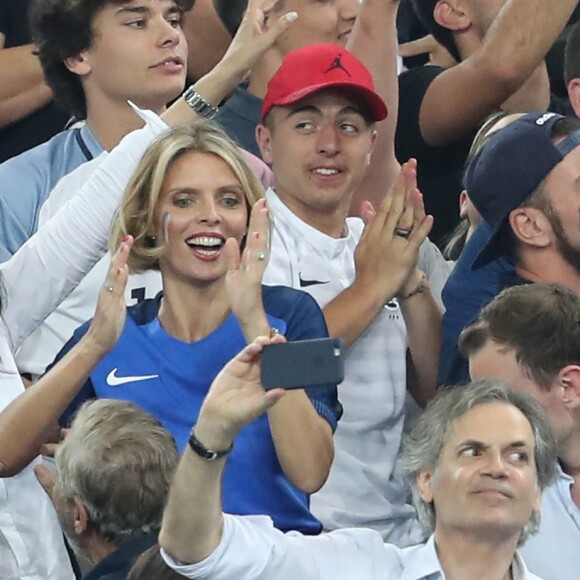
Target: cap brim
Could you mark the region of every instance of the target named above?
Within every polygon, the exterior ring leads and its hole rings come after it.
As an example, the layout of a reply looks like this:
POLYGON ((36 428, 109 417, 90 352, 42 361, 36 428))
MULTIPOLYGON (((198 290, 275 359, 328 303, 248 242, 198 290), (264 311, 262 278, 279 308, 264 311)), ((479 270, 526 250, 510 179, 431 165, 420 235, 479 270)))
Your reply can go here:
POLYGON ((358 84, 341 81, 339 82, 328 82, 303 88, 271 103, 270 109, 264 112, 262 119, 268 114, 272 107, 277 106, 286 106, 298 102, 319 91, 330 88, 342 88, 347 89, 360 98, 369 108, 373 117, 373 121, 378 122, 384 120, 388 115, 388 110, 386 105, 381 97, 377 93, 358 84))
MULTIPOLYGON (((508 219, 507 217, 492 229, 491 233, 485 244, 473 260, 471 266, 472 269, 478 269, 485 266, 491 262, 496 260, 506 255, 506 252, 501 243, 505 233, 505 229, 508 224, 508 219)), ((487 227, 491 229, 489 223, 484 221, 487 227)))

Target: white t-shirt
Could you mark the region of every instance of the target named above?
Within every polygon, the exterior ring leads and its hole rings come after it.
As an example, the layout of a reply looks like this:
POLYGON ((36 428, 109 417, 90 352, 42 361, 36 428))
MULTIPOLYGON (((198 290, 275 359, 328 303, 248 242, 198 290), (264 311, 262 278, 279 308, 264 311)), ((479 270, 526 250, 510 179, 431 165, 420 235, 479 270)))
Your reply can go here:
MULTIPOLYGON (((338 396, 345 410, 334 436, 335 454, 329 477, 322 489, 311 497, 311 509, 327 530, 356 526, 365 526, 379 531, 385 540, 402 547, 422 541, 422 534, 413 509, 408 502, 407 487, 394 470, 403 428, 406 387, 406 365, 407 331, 397 300, 391 300, 355 344, 348 349, 345 360, 345 379, 338 389, 338 396)), ((363 229, 363 221, 358 218, 348 218, 346 236, 336 240, 302 221, 269 188, 266 195, 273 222, 270 261, 263 279, 266 285, 284 285, 305 290, 323 307, 355 281, 354 253, 363 229)))

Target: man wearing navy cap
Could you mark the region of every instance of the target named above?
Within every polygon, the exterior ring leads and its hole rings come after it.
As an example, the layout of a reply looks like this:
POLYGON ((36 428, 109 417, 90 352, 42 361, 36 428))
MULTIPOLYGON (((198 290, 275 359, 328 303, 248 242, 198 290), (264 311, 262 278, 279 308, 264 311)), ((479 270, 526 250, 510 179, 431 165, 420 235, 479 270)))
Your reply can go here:
MULTIPOLYGON (((497 283, 498 293, 502 288, 528 282, 549 282, 561 284, 580 294, 580 191, 577 180, 580 174, 580 119, 550 113, 532 113, 523 116, 491 137, 467 168, 464 181, 472 201, 484 219, 489 229, 471 267, 472 271, 487 267, 498 259, 509 258, 514 262, 515 270, 506 269, 496 281, 487 279, 491 285, 497 283)), ((456 377, 462 373, 467 379, 467 361, 457 352, 452 363, 456 377)), ((466 319, 465 326, 473 321, 466 319)))

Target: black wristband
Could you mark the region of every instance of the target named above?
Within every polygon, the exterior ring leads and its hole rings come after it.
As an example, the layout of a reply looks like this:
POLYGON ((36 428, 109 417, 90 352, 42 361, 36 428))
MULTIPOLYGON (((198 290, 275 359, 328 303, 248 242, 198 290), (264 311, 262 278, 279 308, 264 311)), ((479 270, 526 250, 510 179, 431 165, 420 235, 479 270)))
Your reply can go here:
POLYGON ((228 449, 217 451, 208 450, 196 437, 193 428, 190 434, 189 441, 189 445, 192 450, 199 456, 209 461, 214 461, 222 458, 228 455, 232 451, 233 447, 233 443, 228 449))

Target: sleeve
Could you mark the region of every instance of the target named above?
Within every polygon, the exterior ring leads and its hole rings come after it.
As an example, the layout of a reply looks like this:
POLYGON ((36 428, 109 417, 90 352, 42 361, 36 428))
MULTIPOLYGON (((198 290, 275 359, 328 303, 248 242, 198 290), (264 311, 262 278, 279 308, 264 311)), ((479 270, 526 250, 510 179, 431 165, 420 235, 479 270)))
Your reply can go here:
POLYGON ((35 228, 38 211, 41 204, 41 193, 46 190, 45 180, 38 170, 31 155, 25 153, 15 158, 7 161, 0 165, 0 262, 5 262, 29 239, 35 228))
MULTIPOLYGON (((59 419, 60 426, 68 429, 79 407, 86 401, 96 398, 96 396, 90 376, 59 419)), ((90 321, 77 329, 69 341, 64 346, 57 355, 52 363, 46 368, 46 373, 59 362, 81 339, 86 333, 90 325, 90 321)))
POLYGON ((11 350, 15 351, 22 343, 76 286, 106 251, 110 225, 126 185, 147 147, 168 126, 152 112, 140 112, 147 119, 146 127, 128 134, 107 157, 90 179, 84 184, 78 194, 21 247, 19 251, 7 262, 0 265, 5 293, 5 306, 3 318, 9 334, 11 350))
POLYGON ((274 528, 270 518, 263 516, 235 516, 224 514, 224 526, 220 544, 208 558, 196 564, 191 565, 180 563, 162 549, 161 554, 168 566, 186 578, 232 580, 246 579, 259 580, 310 580, 326 578, 401 578, 399 559, 395 554, 390 558, 379 534, 371 530, 359 529, 341 530, 316 536, 306 536, 296 532, 283 533, 274 528))
MULTIPOLYGON (((287 322, 286 339, 290 341, 303 340, 328 337, 328 329, 322 311, 314 299, 307 293, 295 290, 300 296, 293 311, 287 322)), ((334 432, 343 411, 342 406, 338 400, 337 385, 333 384, 306 389, 307 394, 317 412, 328 421, 334 432)))
POLYGON ((441 67, 429 65, 415 68, 407 71, 399 76, 399 108, 395 140, 395 147, 396 157, 400 163, 406 162, 411 157, 416 157, 429 147, 425 142, 421 133, 419 121, 419 116, 422 103, 428 88, 435 78, 445 70, 441 67))

